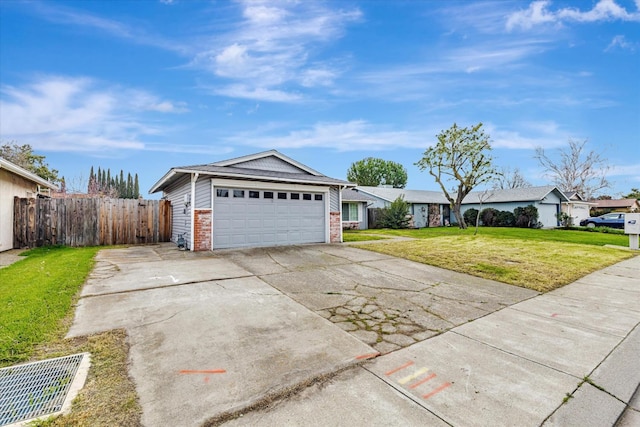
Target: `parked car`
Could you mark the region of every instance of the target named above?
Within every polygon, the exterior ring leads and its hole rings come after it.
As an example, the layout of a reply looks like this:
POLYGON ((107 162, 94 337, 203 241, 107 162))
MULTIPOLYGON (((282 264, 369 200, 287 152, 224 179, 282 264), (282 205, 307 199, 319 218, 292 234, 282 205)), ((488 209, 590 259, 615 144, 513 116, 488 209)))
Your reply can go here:
POLYGON ((581 226, 586 226, 592 228, 597 226, 606 227, 617 228, 624 229, 624 224, 625 214, 618 212, 614 212, 595 217, 590 217, 579 222, 581 226))

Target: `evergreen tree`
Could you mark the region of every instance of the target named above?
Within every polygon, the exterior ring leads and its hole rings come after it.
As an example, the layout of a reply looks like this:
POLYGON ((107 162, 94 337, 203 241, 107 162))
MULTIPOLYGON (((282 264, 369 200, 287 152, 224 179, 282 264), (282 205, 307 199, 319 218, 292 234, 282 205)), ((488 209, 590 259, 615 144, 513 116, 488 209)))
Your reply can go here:
POLYGON ((134 180, 134 198, 138 198, 140 197, 139 184, 138 174, 136 172, 134 180))

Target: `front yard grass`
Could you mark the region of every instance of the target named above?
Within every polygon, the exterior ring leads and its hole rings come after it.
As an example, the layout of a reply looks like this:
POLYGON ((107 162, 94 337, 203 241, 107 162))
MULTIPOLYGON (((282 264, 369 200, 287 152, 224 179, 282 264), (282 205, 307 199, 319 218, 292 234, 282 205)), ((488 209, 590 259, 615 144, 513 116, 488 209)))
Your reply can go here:
POLYGON ((100 248, 96 247, 82 248, 51 247, 35 249, 25 252, 26 258, 0 270, 0 364, 0 368, 20 362, 40 360, 83 352, 91 352, 92 363, 85 386, 76 397, 69 415, 29 424, 33 426, 88 426, 139 425, 141 412, 133 384, 128 376, 127 367, 128 350, 124 331, 112 331, 88 337, 63 339, 73 319, 75 306, 81 287, 94 265, 94 256, 100 248))
POLYGON ((609 235, 595 236, 591 233, 560 230, 532 230, 499 228, 487 229, 481 228, 478 235, 473 236, 473 230, 460 230, 449 228, 434 228, 422 230, 377 230, 389 234, 410 237, 422 236, 416 240, 407 241, 383 242, 356 246, 358 247, 456 271, 544 292, 552 290, 572 282, 589 273, 634 256, 631 252, 613 248, 601 247, 605 244, 624 244, 609 237, 622 237, 622 242, 627 237, 609 235), (582 242, 582 235, 572 234, 578 233, 599 238, 586 243, 582 242))
MULTIPOLYGON (((343 242, 355 242, 364 241, 381 240, 388 239, 388 237, 380 236, 371 234, 354 232, 354 230, 343 230, 343 242)), ((375 232, 375 230, 372 231, 375 232)))

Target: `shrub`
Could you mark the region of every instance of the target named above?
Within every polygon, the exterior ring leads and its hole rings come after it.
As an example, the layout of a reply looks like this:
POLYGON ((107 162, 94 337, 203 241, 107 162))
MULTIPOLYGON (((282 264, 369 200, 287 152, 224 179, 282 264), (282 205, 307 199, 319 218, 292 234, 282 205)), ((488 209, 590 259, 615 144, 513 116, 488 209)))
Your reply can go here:
POLYGON ((566 228, 571 227, 573 224, 573 218, 570 216, 565 212, 561 212, 557 214, 556 215, 556 216, 561 226, 561 227, 566 228))
POLYGON ((514 210, 515 222, 516 227, 525 228, 540 228, 540 224, 538 221, 538 211, 536 207, 532 205, 529 205, 525 207, 519 207, 514 210))
POLYGON ((512 227, 514 226, 516 221, 515 216, 512 212, 506 211, 500 211, 497 216, 497 226, 504 227, 512 227))
POLYGON ((497 209, 491 208, 484 208, 480 213, 480 219, 483 225, 492 227, 497 225, 497 219, 499 212, 497 209))
POLYGON ((478 216, 478 210, 474 208, 470 208, 464 212, 463 217, 465 221, 466 224, 470 226, 475 226, 478 216))
POLYGON ((391 205, 383 209, 381 217, 378 224, 384 228, 398 229, 407 228, 410 221, 409 214, 409 206, 402 196, 399 196, 391 205))

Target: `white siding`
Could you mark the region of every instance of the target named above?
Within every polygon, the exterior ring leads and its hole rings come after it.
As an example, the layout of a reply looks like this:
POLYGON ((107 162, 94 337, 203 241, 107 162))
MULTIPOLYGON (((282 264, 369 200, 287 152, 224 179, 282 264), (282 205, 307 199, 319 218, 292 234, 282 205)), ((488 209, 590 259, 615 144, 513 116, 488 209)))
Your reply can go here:
MULTIPOLYGON (((529 205, 535 206, 538 210, 539 220, 545 228, 556 227, 557 225, 557 219, 556 214, 559 208, 559 198, 558 200, 558 204, 542 204, 538 202, 529 201, 527 202, 492 203, 486 203, 481 206, 478 204, 464 204, 461 208, 461 212, 464 216, 465 211, 472 208, 480 210, 488 208, 493 208, 502 211, 506 211, 513 212, 518 207, 525 207, 529 205)), ((452 210, 451 215, 451 221, 456 221, 452 210)))
POLYGON ((172 241, 177 241, 178 235, 182 233, 187 243, 190 242, 190 233, 191 215, 190 206, 185 206, 184 199, 185 195, 190 194, 190 175, 185 175, 173 185, 165 190, 164 194, 167 199, 171 201, 172 211, 172 241))
POLYGON ((248 161, 232 165, 233 167, 253 169, 281 172, 294 173, 308 173, 281 159, 274 156, 269 156, 267 157, 248 161))
POLYGON ((209 178, 204 179, 201 175, 196 183, 195 197, 195 201, 194 205, 196 209, 211 209, 211 182, 209 178))
POLYGON ((13 215, 14 197, 34 197, 36 194, 37 187, 34 183, 4 169, 0 169, 0 252, 12 249, 13 245, 13 215))
POLYGON ((329 195, 330 203, 329 207, 331 212, 340 212, 341 210, 339 203, 339 199, 340 189, 339 187, 331 187, 330 190, 329 195))

